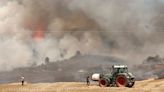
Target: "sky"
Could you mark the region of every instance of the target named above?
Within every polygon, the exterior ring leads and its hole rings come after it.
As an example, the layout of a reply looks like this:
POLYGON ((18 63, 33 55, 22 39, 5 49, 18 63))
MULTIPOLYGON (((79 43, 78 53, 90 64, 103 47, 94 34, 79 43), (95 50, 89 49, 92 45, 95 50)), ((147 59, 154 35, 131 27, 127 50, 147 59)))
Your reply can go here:
POLYGON ((164 3, 164 0, 158 0, 163 3, 164 3))

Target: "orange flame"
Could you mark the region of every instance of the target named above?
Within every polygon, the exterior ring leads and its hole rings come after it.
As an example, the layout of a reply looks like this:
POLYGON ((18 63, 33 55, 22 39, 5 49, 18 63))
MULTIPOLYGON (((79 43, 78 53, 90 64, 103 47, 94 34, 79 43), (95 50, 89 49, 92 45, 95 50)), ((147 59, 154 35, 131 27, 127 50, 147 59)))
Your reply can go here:
POLYGON ((40 40, 44 39, 45 34, 44 36, 45 32, 45 27, 43 23, 39 23, 39 26, 38 24, 34 30, 33 37, 33 39, 37 41, 40 40))

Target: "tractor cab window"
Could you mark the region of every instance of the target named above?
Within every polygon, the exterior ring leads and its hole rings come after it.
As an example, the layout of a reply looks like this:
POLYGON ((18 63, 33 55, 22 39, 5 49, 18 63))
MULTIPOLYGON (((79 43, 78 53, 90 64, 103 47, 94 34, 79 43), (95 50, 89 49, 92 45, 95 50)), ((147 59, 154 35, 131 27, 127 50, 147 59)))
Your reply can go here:
POLYGON ((111 74, 115 75, 114 74, 118 71, 117 70, 116 68, 112 68, 111 70, 111 74))
POLYGON ((127 68, 119 68, 118 71, 120 73, 127 73, 128 72, 127 68))
POLYGON ((125 70, 126 74, 128 72, 128 68, 126 66, 125 70))
POLYGON ((112 67, 111 70, 111 74, 116 75, 114 74, 121 73, 127 73, 128 71, 127 67, 122 67, 124 68, 120 67, 115 68, 117 67, 112 67))

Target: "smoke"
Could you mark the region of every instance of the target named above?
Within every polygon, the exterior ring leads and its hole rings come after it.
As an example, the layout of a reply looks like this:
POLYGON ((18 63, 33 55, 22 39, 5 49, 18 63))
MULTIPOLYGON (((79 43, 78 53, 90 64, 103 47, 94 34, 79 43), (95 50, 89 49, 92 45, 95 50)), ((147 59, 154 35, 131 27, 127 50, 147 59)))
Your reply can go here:
POLYGON ((112 55, 121 57, 127 60, 133 61, 130 63, 134 63, 136 61, 142 61, 142 59, 148 55, 153 55, 158 53, 162 55, 163 55, 163 51, 161 49, 163 46, 163 25, 163 11, 164 7, 163 5, 164 3, 160 3, 162 2, 157 0, 156 1, 152 0, 123 0, 125 1, 117 0, 89 0, 91 1, 84 0, 80 2, 75 0, 74 0, 73 5, 69 6, 73 9, 82 9, 86 14, 97 22, 101 28, 101 32, 102 31, 100 35, 105 46, 110 49, 110 53, 112 53, 112 55))
POLYGON ((3 67, 0 68, 0 70, 10 70, 17 67, 21 67, 30 66, 34 64, 38 65, 44 62, 45 57, 49 57, 51 62, 55 62, 73 57, 79 51, 83 54, 93 54, 100 55, 113 56, 124 59, 128 61, 133 64, 137 61, 141 61, 147 56, 154 54, 159 54, 163 55, 164 50, 162 50, 163 46, 163 36, 164 24, 163 5, 164 3, 160 0, 123 0, 125 1, 117 0, 83 0, 79 1, 75 0, 13 0, 1 0, 0 3, 0 44, 0 63, 3 67))

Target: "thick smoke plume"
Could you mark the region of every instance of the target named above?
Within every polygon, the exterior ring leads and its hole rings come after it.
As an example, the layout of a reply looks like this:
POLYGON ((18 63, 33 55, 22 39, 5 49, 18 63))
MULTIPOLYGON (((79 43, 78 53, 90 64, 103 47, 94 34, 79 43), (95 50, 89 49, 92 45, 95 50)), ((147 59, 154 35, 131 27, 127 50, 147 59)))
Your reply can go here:
POLYGON ((78 51, 82 54, 93 54, 100 55, 113 56, 124 59, 128 61, 132 64, 136 63, 140 63, 145 57, 150 55, 159 54, 163 56, 164 52, 163 48, 164 44, 163 40, 164 30, 164 4, 162 0, 99 0, 1 0, 0 4, 0 63, 1 66, 0 70, 10 70, 17 67, 21 67, 41 64, 46 56, 51 58, 51 62, 55 62, 73 57, 78 51))

